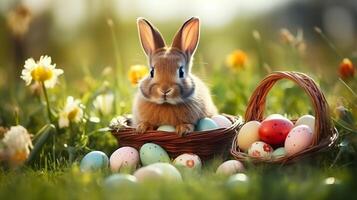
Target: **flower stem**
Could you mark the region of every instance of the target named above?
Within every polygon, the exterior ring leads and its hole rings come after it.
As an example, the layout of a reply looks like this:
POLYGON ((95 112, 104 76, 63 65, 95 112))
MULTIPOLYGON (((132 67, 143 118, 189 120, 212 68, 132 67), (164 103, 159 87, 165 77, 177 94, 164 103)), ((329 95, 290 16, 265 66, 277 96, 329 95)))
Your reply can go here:
POLYGON ((52 116, 50 108, 50 105, 47 92, 44 82, 41 82, 42 89, 45 97, 46 104, 48 115, 48 117, 50 121, 50 123, 53 123, 52 116))

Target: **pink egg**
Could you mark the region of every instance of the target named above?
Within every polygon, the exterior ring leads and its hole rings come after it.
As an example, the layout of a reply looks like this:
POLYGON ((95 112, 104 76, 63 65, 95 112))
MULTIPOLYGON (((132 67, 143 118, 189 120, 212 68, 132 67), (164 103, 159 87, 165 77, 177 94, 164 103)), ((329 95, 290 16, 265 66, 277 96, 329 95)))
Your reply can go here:
POLYGON ((270 159, 272 155, 273 149, 270 145, 266 143, 261 141, 257 141, 252 144, 248 150, 248 155, 252 157, 266 159, 270 159))
POLYGON ((139 154, 137 150, 135 148, 126 146, 128 147, 122 147, 116 150, 110 157, 110 167, 113 172, 118 172, 120 169, 125 168, 135 169, 139 162, 139 154))
POLYGON ((292 155, 300 152, 304 150, 311 145, 313 137, 312 136, 312 131, 310 127, 306 125, 298 125, 290 131, 285 141, 285 145, 284 145, 287 155, 292 155))
POLYGON ((232 124, 232 122, 227 118, 222 115, 215 115, 210 118, 217 124, 219 128, 227 128, 231 126, 232 124))

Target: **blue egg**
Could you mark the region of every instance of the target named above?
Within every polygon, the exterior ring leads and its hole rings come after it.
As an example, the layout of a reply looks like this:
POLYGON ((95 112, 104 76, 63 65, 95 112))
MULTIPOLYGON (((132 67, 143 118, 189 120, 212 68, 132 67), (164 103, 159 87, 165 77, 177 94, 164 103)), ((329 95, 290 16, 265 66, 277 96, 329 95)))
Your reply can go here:
POLYGON ((239 188, 241 190, 247 190, 249 185, 249 180, 248 176, 243 173, 238 173, 229 177, 227 183, 226 181, 226 186, 229 188, 239 188))
POLYGON ((124 185, 128 186, 132 186, 136 184, 137 182, 137 180, 135 176, 128 174, 114 174, 108 177, 104 180, 104 186, 107 188, 114 188, 119 187, 124 185))
POLYGON ((208 118, 202 118, 204 119, 200 119, 197 123, 195 129, 197 131, 204 131, 216 129, 218 128, 218 126, 212 119, 208 118))
POLYGON ((108 167, 109 161, 109 160, 106 154, 100 151, 93 151, 85 155, 81 161, 80 166, 81 171, 83 172, 100 170, 101 169, 105 169, 108 167))
POLYGON ((159 131, 170 132, 175 132, 176 130, 174 126, 168 125, 162 125, 160 126, 159 126, 157 130, 159 131))

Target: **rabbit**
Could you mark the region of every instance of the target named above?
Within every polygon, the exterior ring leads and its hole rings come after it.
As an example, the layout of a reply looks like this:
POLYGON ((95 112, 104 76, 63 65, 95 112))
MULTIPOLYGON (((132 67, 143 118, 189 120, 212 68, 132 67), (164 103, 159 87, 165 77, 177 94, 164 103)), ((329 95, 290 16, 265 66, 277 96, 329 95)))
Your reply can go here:
POLYGON ((143 18, 138 18, 137 23, 140 41, 143 49, 149 61, 150 74, 142 79, 139 83, 138 91, 135 96, 133 106, 133 123, 138 133, 143 133, 149 130, 153 130, 162 125, 171 125, 175 127, 176 132, 179 136, 183 136, 190 132, 194 131, 195 125, 199 119, 217 114, 217 109, 212 100, 210 92, 202 80, 191 73, 192 60, 199 41, 200 23, 199 18, 193 17, 186 21, 176 34, 174 38, 171 46, 166 46, 164 39, 158 30, 150 22, 143 18))

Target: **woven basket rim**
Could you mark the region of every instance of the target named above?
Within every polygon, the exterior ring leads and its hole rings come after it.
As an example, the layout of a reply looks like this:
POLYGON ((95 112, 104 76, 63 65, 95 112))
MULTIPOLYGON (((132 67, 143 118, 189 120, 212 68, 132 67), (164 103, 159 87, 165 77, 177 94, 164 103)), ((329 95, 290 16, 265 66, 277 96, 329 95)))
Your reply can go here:
POLYGON ((314 81, 314 80, 304 73, 292 71, 278 71, 270 74, 262 80, 252 94, 248 102, 248 105, 245 112, 245 122, 254 120, 258 121, 262 121, 264 117, 266 99, 267 95, 276 82, 283 79, 291 80, 292 81, 303 89, 309 96, 315 112, 315 132, 313 136, 313 140, 312 145, 303 151, 293 155, 272 159, 265 159, 250 157, 245 152, 240 150, 236 142, 238 133, 235 136, 232 143, 231 154, 234 157, 238 160, 245 161, 250 161, 254 163, 287 163, 292 162, 318 151, 331 147, 336 141, 339 135, 337 129, 333 127, 328 104, 321 90, 314 81))
POLYGON ((170 157, 174 157, 178 155, 178 152, 193 153, 199 155, 202 160, 206 160, 210 158, 215 154, 223 153, 228 154, 231 147, 232 141, 237 131, 242 124, 242 118, 237 116, 225 115, 231 117, 228 119, 234 119, 234 121, 230 127, 226 128, 220 128, 211 130, 203 131, 198 131, 192 132, 182 137, 178 135, 174 132, 169 132, 153 130, 147 132, 143 134, 138 133, 135 128, 131 127, 126 127, 119 130, 111 130, 113 136, 115 136, 119 142, 119 146, 131 146, 138 149, 142 144, 150 142, 155 143, 161 146, 169 153, 170 157), (225 152, 220 150, 225 149, 225 152))

